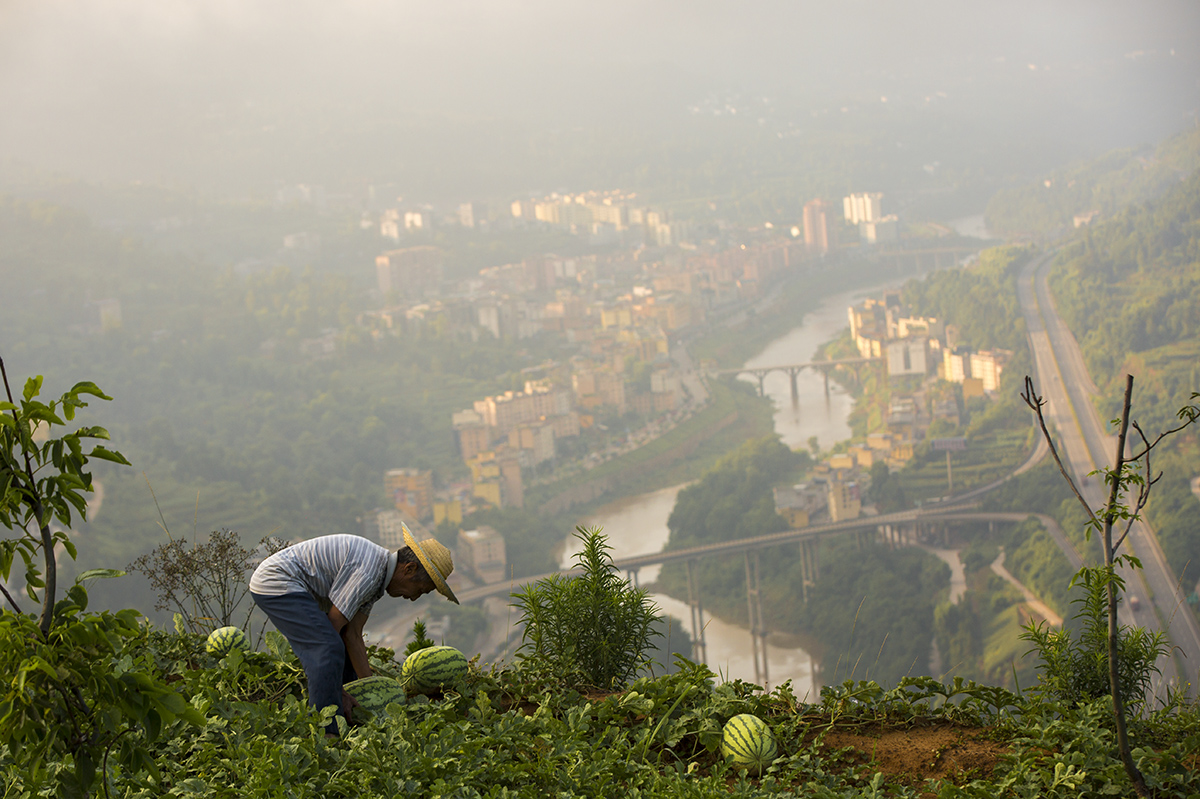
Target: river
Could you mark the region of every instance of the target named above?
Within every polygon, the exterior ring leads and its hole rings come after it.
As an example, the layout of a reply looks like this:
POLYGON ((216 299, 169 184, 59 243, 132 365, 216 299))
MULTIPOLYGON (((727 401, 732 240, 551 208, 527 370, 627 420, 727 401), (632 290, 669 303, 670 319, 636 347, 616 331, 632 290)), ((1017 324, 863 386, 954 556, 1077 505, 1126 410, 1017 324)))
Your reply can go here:
MULTIPOLYGON (((764 389, 775 405, 775 430, 789 447, 805 447, 814 435, 823 449, 851 436, 847 421, 853 399, 837 385, 831 382, 827 396, 822 375, 807 369, 797 375, 798 404, 792 405, 790 382, 786 373, 771 373, 765 378, 764 389)), ((602 525, 617 558, 660 552, 670 536, 666 523, 682 485, 639 495, 622 498, 599 508, 595 513, 579 521, 582 525, 602 525)), ((764 366, 809 362, 819 347, 847 327, 847 307, 864 296, 878 292, 882 286, 834 294, 802 318, 800 325, 769 344, 745 366, 764 366)), ((753 681, 755 676, 748 631, 705 614, 705 633, 709 667, 724 678, 753 681)), ((814 696, 810 656, 801 648, 768 644, 768 670, 772 686, 790 678, 797 696, 814 696)), ((690 618, 686 603, 658 593, 652 597, 661 610, 679 619, 690 618)), ((565 544, 561 565, 570 566, 579 546, 573 537, 565 544)), ((640 570, 639 579, 647 584, 657 579, 658 566, 640 570)))
MULTIPOLYGON (((827 395, 823 376, 812 370, 804 370, 797 375, 798 402, 793 405, 788 374, 774 371, 765 378, 764 391, 775 403, 774 427, 784 443, 793 448, 806 447, 814 435, 823 450, 852 435, 847 421, 854 400, 838 385, 830 382, 827 395)), ((669 535, 667 521, 682 485, 621 499, 600 507, 595 513, 579 521, 581 525, 602 525, 617 558, 658 552, 666 545, 669 535)), ((875 296, 895 282, 844 292, 825 298, 817 308, 804 315, 800 325, 767 345, 760 353, 746 361, 747 368, 810 362, 819 347, 848 327, 847 308, 867 296, 875 296)), ((709 667, 726 679, 755 680, 748 630, 709 616, 705 612, 705 633, 709 667)), ((790 678, 797 697, 816 696, 812 675, 812 660, 802 648, 768 644, 768 671, 772 687, 790 678)), ((665 595, 651 595, 662 611, 678 619, 689 619, 687 603, 665 595)), ((561 564, 569 567, 578 548, 576 538, 566 541, 561 564)), ((640 570, 639 580, 647 584, 657 579, 658 566, 640 570)), ((743 375, 743 379, 757 385, 757 378, 743 375)))

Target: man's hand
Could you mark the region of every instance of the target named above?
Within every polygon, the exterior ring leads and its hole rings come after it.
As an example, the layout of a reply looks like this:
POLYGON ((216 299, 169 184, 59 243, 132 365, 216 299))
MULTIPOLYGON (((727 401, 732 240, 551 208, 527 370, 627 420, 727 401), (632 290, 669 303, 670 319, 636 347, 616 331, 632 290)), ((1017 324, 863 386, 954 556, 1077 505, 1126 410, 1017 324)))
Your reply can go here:
POLYGON ((352 714, 353 708, 360 707, 360 702, 343 689, 342 694, 342 706, 344 714, 348 722, 353 718, 352 714))
POLYGON ((361 611, 348 620, 335 605, 328 614, 331 623, 339 633, 345 646, 347 655, 356 674, 360 679, 372 676, 373 672, 370 666, 362 631, 367 619, 367 615, 361 611))

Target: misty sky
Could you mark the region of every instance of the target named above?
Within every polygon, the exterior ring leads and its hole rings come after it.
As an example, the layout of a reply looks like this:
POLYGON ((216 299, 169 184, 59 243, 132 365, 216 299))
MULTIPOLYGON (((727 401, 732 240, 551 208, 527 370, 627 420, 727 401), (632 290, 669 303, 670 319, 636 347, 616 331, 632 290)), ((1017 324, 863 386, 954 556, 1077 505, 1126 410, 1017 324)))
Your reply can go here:
POLYGON ((768 96, 789 114, 850 103, 918 107, 933 97, 964 118, 985 115, 1033 135, 1081 139, 1103 148, 1158 139, 1186 125, 1200 105, 1200 4, 1193 2, 820 2, 668 0, 612 0, 606 3, 521 0, 408 2, 281 0, 0 0, 0 159, 87 177, 205 183, 257 164, 253 180, 305 181, 305 164, 320 163, 326 176, 343 168, 343 152, 372 153, 392 140, 444 161, 485 135, 471 126, 530 133, 570 125, 652 130, 684 119, 689 108, 711 96, 768 96))

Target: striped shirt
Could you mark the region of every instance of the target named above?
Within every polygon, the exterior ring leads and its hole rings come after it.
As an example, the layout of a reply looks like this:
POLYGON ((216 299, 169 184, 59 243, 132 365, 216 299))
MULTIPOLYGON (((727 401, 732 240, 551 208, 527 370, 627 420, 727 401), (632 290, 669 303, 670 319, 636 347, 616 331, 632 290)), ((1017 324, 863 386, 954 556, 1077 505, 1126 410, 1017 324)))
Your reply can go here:
POLYGON ((374 604, 382 595, 396 567, 397 554, 359 536, 347 535, 329 535, 297 543, 266 558, 253 573, 249 586, 251 592, 264 596, 278 596, 291 593, 305 592, 314 596, 325 612, 335 606, 348 620, 361 611, 368 615, 374 604))

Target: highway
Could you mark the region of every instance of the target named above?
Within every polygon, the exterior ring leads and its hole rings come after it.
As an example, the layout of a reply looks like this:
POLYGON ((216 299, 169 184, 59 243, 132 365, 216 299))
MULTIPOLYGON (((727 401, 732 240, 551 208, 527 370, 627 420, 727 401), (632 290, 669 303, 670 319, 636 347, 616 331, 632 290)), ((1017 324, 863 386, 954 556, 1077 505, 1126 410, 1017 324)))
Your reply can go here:
MULTIPOLYGON (((1116 438, 1108 434, 1091 399, 1099 392, 1086 369, 1078 343, 1057 312, 1047 284, 1047 275, 1055 253, 1051 251, 1033 260, 1023 269, 1017 287, 1036 367, 1035 391, 1048 399, 1047 417, 1057 428, 1057 445, 1065 465, 1093 510, 1102 506, 1108 497, 1101 477, 1086 475, 1098 468, 1111 468, 1115 462, 1116 438)), ((1185 594, 1165 559, 1153 531, 1144 522, 1135 524, 1121 551, 1136 555, 1144 565, 1141 572, 1122 568, 1128 595, 1147 599, 1135 613, 1123 602, 1119 617, 1122 624, 1135 624, 1150 630, 1165 630, 1177 657, 1165 656, 1158 663, 1161 673, 1153 689, 1156 696, 1163 697, 1166 686, 1181 685, 1192 698, 1196 697, 1196 676, 1200 661, 1200 628, 1184 601, 1185 594)), ((1133 415, 1136 419, 1138 393, 1135 383, 1133 415)))

